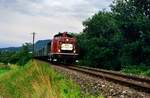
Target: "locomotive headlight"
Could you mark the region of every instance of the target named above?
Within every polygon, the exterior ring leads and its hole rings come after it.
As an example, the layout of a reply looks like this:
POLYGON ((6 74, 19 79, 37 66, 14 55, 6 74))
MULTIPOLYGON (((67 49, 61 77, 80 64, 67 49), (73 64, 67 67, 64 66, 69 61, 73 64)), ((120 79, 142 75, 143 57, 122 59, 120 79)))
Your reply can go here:
POLYGON ((60 49, 57 51, 60 52, 60 49))
POLYGON ((76 50, 74 50, 73 53, 76 53, 76 50))

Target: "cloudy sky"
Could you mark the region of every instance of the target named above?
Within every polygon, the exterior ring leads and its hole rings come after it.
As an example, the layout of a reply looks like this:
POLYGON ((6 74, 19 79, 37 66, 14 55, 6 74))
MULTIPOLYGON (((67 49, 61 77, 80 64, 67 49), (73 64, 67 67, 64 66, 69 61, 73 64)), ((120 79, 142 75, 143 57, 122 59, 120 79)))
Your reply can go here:
POLYGON ((92 15, 100 10, 105 9, 110 11, 109 6, 112 2, 112 0, 0 0, 0 48, 4 47, 17 46, 21 46, 22 44, 23 43, 32 41, 32 32, 36 32, 36 40, 43 39, 48 39, 52 38, 52 36, 58 32, 62 32, 66 31, 71 32, 77 32, 77 33, 81 32, 83 28, 82 23, 82 21, 86 20, 87 18, 92 16, 92 15))

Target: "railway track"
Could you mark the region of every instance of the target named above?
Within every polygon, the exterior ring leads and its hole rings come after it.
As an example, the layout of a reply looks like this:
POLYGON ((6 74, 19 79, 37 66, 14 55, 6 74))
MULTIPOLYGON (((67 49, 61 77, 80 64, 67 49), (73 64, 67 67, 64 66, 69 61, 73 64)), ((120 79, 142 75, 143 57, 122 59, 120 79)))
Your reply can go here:
POLYGON ((64 67, 68 69, 77 71, 82 73, 87 74, 94 77, 101 78, 105 79, 106 80, 114 82, 118 84, 124 85, 137 90, 140 91, 148 93, 150 93, 150 78, 139 78, 141 77, 127 75, 112 71, 105 70, 93 68, 86 67, 76 66, 65 66, 61 65, 61 67, 64 67))

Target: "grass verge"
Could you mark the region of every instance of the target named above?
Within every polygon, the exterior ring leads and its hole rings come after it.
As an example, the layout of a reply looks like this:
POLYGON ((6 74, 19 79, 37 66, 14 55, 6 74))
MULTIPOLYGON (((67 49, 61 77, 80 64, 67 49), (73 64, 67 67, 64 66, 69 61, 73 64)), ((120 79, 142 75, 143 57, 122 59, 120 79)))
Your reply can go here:
MULTIPOLYGON (((82 98, 94 98, 94 96, 91 96, 81 95, 79 86, 77 85, 72 81, 67 79, 62 75, 61 75, 53 70, 54 69, 50 68, 49 64, 36 60, 28 62, 24 67, 17 68, 19 67, 13 67, 13 69, 4 74, 0 77, 0 98, 82 98)), ((102 98, 104 97, 100 97, 98 98, 102 98)))
POLYGON ((121 70, 123 73, 137 75, 146 76, 150 76, 150 67, 148 66, 128 66, 126 67, 121 70))

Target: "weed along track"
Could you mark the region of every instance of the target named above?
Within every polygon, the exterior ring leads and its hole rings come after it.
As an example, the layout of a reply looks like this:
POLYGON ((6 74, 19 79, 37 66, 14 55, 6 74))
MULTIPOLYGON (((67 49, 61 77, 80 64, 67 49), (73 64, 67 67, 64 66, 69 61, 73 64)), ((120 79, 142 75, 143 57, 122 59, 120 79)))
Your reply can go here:
POLYGON ((150 96, 150 78, 141 78, 133 76, 127 75, 126 75, 119 73, 111 71, 97 69, 93 68, 83 67, 71 66, 57 65, 53 65, 54 68, 58 71, 70 77, 74 80, 79 84, 80 84, 81 88, 83 91, 84 92, 90 92, 90 94, 101 94, 107 97, 110 96, 116 97, 119 98, 149 98, 150 96))

